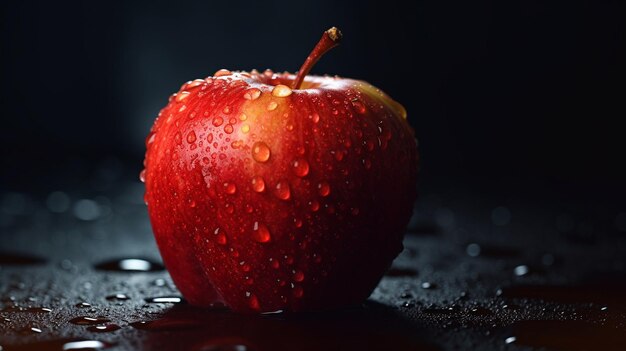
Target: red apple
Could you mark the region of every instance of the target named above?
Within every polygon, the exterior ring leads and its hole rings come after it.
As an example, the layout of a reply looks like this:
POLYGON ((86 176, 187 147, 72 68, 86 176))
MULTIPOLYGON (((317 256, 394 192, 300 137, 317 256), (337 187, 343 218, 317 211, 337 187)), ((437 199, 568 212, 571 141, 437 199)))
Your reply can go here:
POLYGON ((210 77, 185 83, 160 112, 146 141, 147 149, 145 163, 146 201, 154 233, 164 261, 176 285, 191 304, 206 306, 219 301, 238 312, 295 311, 321 309, 362 302, 371 292, 402 247, 403 232, 411 213, 415 195, 417 156, 416 140, 406 118, 406 109, 378 89, 363 81, 334 77, 306 76, 310 69, 323 53, 337 44, 341 36, 336 27, 326 31, 297 75, 220 70, 210 77))

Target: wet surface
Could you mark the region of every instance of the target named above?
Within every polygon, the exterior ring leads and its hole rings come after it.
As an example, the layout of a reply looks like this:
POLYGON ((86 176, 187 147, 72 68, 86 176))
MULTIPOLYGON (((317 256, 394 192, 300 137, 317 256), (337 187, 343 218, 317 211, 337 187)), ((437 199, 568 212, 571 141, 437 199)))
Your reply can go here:
POLYGON ((139 183, 121 183, 100 192, 88 189, 80 193, 56 192, 40 196, 22 193, 1 194, 4 211, 0 215, 0 350, 255 350, 442 350, 465 349, 492 350, 626 350, 626 233, 614 224, 625 209, 607 204, 602 211, 587 211, 568 204, 551 203, 544 206, 525 200, 492 201, 466 193, 422 195, 405 239, 405 248, 366 303, 336 311, 300 314, 275 313, 258 316, 236 315, 221 307, 202 309, 187 305, 160 261, 142 200, 143 190, 139 183), (5 211, 12 202, 26 203, 22 211, 5 211), (61 209, 50 202, 61 196, 69 204, 61 209))

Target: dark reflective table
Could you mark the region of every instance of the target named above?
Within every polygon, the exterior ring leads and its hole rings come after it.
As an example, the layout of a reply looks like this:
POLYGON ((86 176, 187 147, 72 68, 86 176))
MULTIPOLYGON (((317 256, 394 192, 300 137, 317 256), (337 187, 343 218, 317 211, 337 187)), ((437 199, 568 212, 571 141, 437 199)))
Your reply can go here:
POLYGON ((0 350, 73 350, 84 349, 139 350, 424 350, 485 349, 626 350, 626 214, 620 205, 547 201, 528 193, 504 198, 451 187, 429 188, 419 199, 405 239, 405 248, 366 303, 336 311, 300 314, 236 315, 221 306, 201 310, 185 303, 161 263, 143 203, 143 184, 120 176, 100 183, 41 193, 5 191, 0 196, 0 350))

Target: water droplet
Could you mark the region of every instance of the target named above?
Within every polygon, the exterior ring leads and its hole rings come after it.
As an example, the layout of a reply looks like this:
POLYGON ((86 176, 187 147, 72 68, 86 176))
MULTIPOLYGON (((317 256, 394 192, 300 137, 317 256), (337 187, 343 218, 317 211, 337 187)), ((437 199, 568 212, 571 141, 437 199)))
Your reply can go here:
POLYGON ((98 219, 102 213, 102 210, 100 206, 96 201, 88 199, 81 199, 74 204, 73 211, 74 216, 81 220, 86 221, 90 221, 98 219))
POLYGON ((272 268, 277 269, 280 267, 280 264, 278 260, 271 258, 270 257, 269 261, 272 268))
POLYGON ((0 312, 7 312, 16 313, 20 312, 27 313, 48 313, 52 312, 52 309, 44 307, 32 307, 12 306, 8 306, 0 310, 0 312))
POLYGON ((280 180, 276 185, 274 194, 275 194, 279 199, 286 200, 290 199, 290 195, 291 196, 289 183, 285 180, 280 180))
POLYGON ((305 177, 309 172, 309 164, 306 160, 302 158, 297 158, 299 159, 294 160, 292 164, 294 172, 297 176, 301 177, 305 177))
POLYGON ((146 179, 146 169, 143 169, 139 174, 139 178, 142 183, 145 183, 146 179))
POLYGON ((368 170, 371 169, 372 165, 372 163, 370 159, 363 159, 362 161, 364 168, 368 170))
POLYGON ((226 193, 231 195, 236 193, 237 189, 236 185, 232 183, 225 182, 223 185, 224 186, 224 190, 226 193))
POLYGON ((315 200, 308 202, 309 206, 309 208, 314 212, 318 211, 320 206, 319 204, 320 203, 315 200))
POLYGON ((175 304, 184 302, 183 298, 178 296, 158 296, 160 297, 155 297, 145 298, 146 303, 175 303, 175 304))
POLYGON ((514 268, 514 274, 517 276, 524 276, 528 274, 529 272, 529 267, 526 265, 519 265, 514 268))
POLYGON ((176 99, 175 97, 176 102, 180 102, 188 98, 190 93, 186 91, 183 91, 177 94, 176 95, 176 99))
POLYGON ((263 142, 257 142, 253 144, 252 151, 252 155, 255 161, 260 162, 262 163, 267 162, 270 157, 271 152, 268 146, 263 142))
POLYGON ((320 119, 320 117, 318 113, 314 113, 311 115, 309 115, 309 117, 313 122, 314 123, 318 123, 320 119))
POLYGON ((77 303, 75 306, 79 308, 88 308, 92 306, 92 305, 86 302, 79 302, 81 303, 77 303))
POLYGON ((256 241, 262 243, 266 243, 270 241, 271 237, 270 232, 267 226, 261 223, 255 221, 253 229, 252 238, 256 241))
POLYGON ((95 325, 110 322, 110 320, 102 317, 93 317, 81 316, 72 319, 69 321, 71 324, 80 325, 95 325))
MULTIPOLYGON (((87 330, 93 332, 103 333, 112 332, 121 329, 120 325, 114 324, 106 324, 102 325, 96 325, 88 327, 87 330)), ((64 350, 66 350, 65 347, 64 350)))
POLYGON ((435 289, 436 287, 437 286, 433 283, 429 282, 424 282, 421 284, 421 288, 424 289, 428 290, 431 289, 435 289))
POLYGON ((123 301, 128 300, 131 298, 126 295, 122 293, 118 293, 114 294, 106 296, 106 299, 110 301, 116 300, 117 301, 123 301))
POLYGON ((221 69, 217 71, 216 71, 213 76, 216 77, 218 77, 230 75, 232 74, 232 72, 226 69, 221 69))
POLYGON ((276 86, 275 86, 273 90, 272 91, 272 95, 276 97, 286 97, 292 94, 292 89, 285 85, 280 84, 276 86))
POLYGON ((260 176, 254 176, 256 177, 252 178, 252 187, 254 191, 259 193, 264 191, 265 189, 265 183, 262 177, 260 176))
POLYGON ((207 136, 207 140, 210 144, 213 140, 213 134, 211 133, 210 132, 207 136))
POLYGON ((222 112, 225 114, 230 114, 231 110, 230 106, 225 106, 222 112))
POLYGON ((515 341, 518 339, 516 337, 512 336, 511 337, 507 337, 505 340, 506 345, 507 344, 511 344, 516 342, 515 341))
POLYGON ((326 182, 320 182, 318 185, 318 192, 320 196, 325 197, 329 195, 330 193, 330 185, 326 182))
POLYGON ((144 259, 134 258, 129 258, 103 262, 94 267, 99 270, 112 271, 137 272, 151 272, 165 270, 162 264, 144 259))
POLYGON ((355 99, 355 100, 352 101, 352 104, 357 112, 360 114, 362 114, 366 112, 366 108, 364 104, 360 101, 355 99))
POLYGON ((196 135, 194 131, 190 131, 188 134, 186 139, 189 144, 194 143, 196 140, 196 135))
POLYGON ((303 221, 301 219, 295 218, 294 219, 294 224, 296 228, 301 228, 303 225, 303 221))
POLYGON ((295 286, 293 289, 293 293, 294 297, 299 298, 301 298, 303 296, 304 292, 303 288, 300 286, 295 286))
POLYGON ((278 103, 274 101, 272 101, 267 105, 267 109, 268 111, 272 111, 274 110, 278 107, 278 103))
POLYGON ((232 133, 234 129, 232 125, 230 124, 229 124, 224 127, 224 132, 228 134, 231 134, 232 133))
POLYGON ((244 134, 249 132, 250 128, 248 124, 244 124, 241 129, 241 130, 244 134))
POLYGON ((467 255, 471 256, 472 257, 477 257, 480 255, 481 249, 480 245, 476 243, 471 243, 467 245, 466 250, 467 255))
POLYGON ((213 119, 212 124, 216 127, 218 127, 222 125, 224 121, 222 117, 218 116, 217 116, 213 119))
POLYGON ((218 233, 216 239, 217 243, 220 245, 226 245, 227 241, 227 239, 226 235, 222 233, 218 233))
POLYGON ((296 282, 301 282, 304 280, 304 276, 305 277, 303 272, 299 270, 293 272, 293 280, 296 282))
POLYGON ((261 95, 261 91, 259 89, 255 88, 250 88, 252 89, 248 89, 244 94, 244 99, 249 100, 253 100, 257 99, 261 95))
POLYGON ((248 297, 248 304, 251 309, 256 310, 260 310, 260 305, 258 299, 254 294, 250 294, 248 297))

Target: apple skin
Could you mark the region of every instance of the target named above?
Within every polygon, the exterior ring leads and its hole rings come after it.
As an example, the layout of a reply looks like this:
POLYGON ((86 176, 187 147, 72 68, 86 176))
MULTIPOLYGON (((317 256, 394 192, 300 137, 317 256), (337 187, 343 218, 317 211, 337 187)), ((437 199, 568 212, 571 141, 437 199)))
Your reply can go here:
POLYGON ((214 76, 185 83, 160 112, 146 140, 147 149, 142 178, 146 184, 145 198, 154 234, 165 264, 181 293, 191 304, 209 307, 220 301, 236 312, 250 313, 328 309, 362 302, 366 299, 402 248, 402 237, 415 200, 418 156, 415 137, 406 119, 406 109, 378 89, 362 81, 333 77, 307 76, 301 89, 288 89, 295 77, 287 73, 232 72, 220 69, 214 76))

